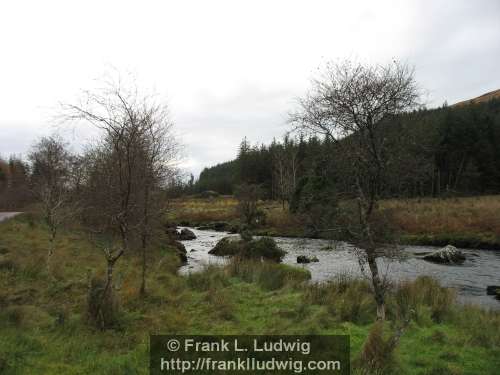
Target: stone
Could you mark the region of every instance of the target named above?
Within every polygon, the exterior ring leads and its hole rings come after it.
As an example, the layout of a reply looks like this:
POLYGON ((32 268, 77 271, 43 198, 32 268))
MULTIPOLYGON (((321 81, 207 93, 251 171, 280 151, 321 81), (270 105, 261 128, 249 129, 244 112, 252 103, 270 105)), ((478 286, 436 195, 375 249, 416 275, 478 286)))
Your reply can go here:
POLYGON ((178 239, 183 241, 188 240, 192 240, 196 239, 196 234, 195 236, 194 232, 187 228, 183 228, 178 236, 178 239))
POLYGON ((486 291, 487 289, 487 295, 493 295, 495 296, 500 294, 500 286, 494 285, 489 285, 491 286, 487 286, 486 291))
POLYGON ((228 237, 225 237, 218 241, 215 247, 208 252, 209 254, 213 255, 224 256, 231 255, 235 255, 240 252, 241 248, 240 240, 238 236, 232 236, 228 237))
POLYGON ((301 263, 304 264, 314 262, 319 262, 319 259, 316 257, 309 257, 304 255, 300 255, 298 256, 297 257, 297 263, 301 263))
POLYGON ((423 259, 431 262, 443 264, 462 264, 466 259, 465 255, 459 250, 455 247, 451 245, 447 245, 447 246, 441 249, 424 256, 423 259))

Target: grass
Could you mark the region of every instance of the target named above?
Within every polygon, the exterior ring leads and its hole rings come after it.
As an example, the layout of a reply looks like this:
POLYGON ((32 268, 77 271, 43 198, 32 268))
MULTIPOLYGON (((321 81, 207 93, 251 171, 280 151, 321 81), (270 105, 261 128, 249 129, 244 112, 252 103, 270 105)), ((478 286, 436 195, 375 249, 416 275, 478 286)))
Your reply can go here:
MULTIPOLYGON (((233 224, 239 224, 240 216, 237 209, 238 201, 232 196, 221 196, 214 198, 185 197, 176 199, 172 201, 170 213, 167 217, 167 219, 176 223, 183 223, 190 226, 198 226, 209 223, 216 222, 227 222, 233 224)), ((266 213, 266 223, 264 227, 256 230, 255 234, 267 236, 283 236, 296 237, 305 235, 302 227, 300 219, 288 213, 279 202, 267 200, 260 202, 260 208, 266 213)))
POLYGON ((371 335, 373 341, 386 340, 406 318, 410 321, 393 354, 381 366, 396 374, 496 374, 500 365, 500 315, 475 308, 455 305, 453 293, 427 278, 394 286, 388 297, 388 321, 383 328, 383 337, 373 326, 375 308, 369 285, 365 282, 342 275, 326 284, 309 284, 309 273, 301 269, 279 264, 235 260, 224 267, 208 267, 205 271, 185 277, 176 274, 178 264, 172 250, 163 246, 160 236, 151 252, 151 265, 148 277, 148 295, 144 298, 139 297, 140 274, 139 261, 132 253, 123 257, 116 265, 117 293, 122 306, 119 324, 115 329, 101 332, 88 325, 85 320, 86 283, 88 269, 96 273, 104 272, 102 256, 78 229, 62 230, 54 258, 54 277, 48 277, 44 267, 47 237, 45 228, 36 220, 20 217, 0 224, 0 247, 14 264, 13 269, 0 269, 0 374, 148 374, 148 337, 150 333, 182 334, 348 334, 351 338, 351 355, 355 374, 365 373, 361 359, 367 337, 371 335))
POLYGON ((172 201, 170 213, 167 219, 177 222, 184 221, 188 222, 193 226, 204 224, 209 222, 220 221, 232 222, 239 219, 239 215, 237 211, 238 202, 234 197, 230 196, 218 196, 220 197, 206 198, 193 197, 176 199, 172 201))
MULTIPOLYGON (((388 214, 394 226, 400 233, 401 242, 405 244, 440 246, 452 244, 458 247, 469 248, 500 249, 500 195, 490 196, 451 198, 394 199, 380 201, 380 208, 388 214)), ((224 196, 212 199, 192 198, 184 198, 178 199, 173 202, 174 213, 169 218, 174 221, 199 224, 216 221, 227 221, 233 223, 238 222, 237 202, 232 196, 224 196)), ((305 236, 306 231, 300 219, 292 215, 277 202, 269 201, 262 201, 261 206, 267 216, 266 224, 261 228, 257 229, 256 234, 271 236, 288 236, 292 237, 305 236)))
POLYGON ((402 200, 386 200, 381 203, 381 208, 391 212, 395 224, 406 238, 406 242, 439 246, 451 243, 459 247, 492 248, 500 249, 500 214, 500 196, 479 196, 477 197, 468 197, 439 199, 433 198, 402 200))

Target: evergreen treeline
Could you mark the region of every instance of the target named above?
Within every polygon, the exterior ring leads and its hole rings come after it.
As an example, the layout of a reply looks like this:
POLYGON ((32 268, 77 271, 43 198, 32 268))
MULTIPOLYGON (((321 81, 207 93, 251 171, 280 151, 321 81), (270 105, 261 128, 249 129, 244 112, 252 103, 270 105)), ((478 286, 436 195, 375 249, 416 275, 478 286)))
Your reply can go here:
MULTIPOLYGON (((383 140, 388 145, 387 151, 390 155, 385 169, 384 183, 379 195, 389 197, 439 196, 450 194, 480 194, 497 193, 500 189, 500 100, 494 100, 484 103, 417 111, 386 120, 383 128, 383 140)), ((346 160, 350 157, 343 152, 342 143, 346 144, 351 139, 345 139, 338 145, 327 139, 298 137, 294 138, 286 137, 280 142, 275 140, 269 145, 251 146, 245 138, 240 145, 236 159, 203 170, 194 187, 197 192, 213 190, 223 194, 232 194, 236 186, 242 183, 260 184, 268 198, 290 201, 302 178, 319 175, 326 176, 335 186, 337 192, 349 195, 353 188, 346 160)))

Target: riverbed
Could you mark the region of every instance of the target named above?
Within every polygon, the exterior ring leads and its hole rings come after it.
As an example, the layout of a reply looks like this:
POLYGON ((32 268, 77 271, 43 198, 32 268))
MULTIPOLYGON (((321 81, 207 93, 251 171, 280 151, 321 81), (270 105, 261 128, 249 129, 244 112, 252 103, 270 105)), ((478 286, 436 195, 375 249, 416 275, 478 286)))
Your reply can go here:
MULTIPOLYGON (((395 260, 379 258, 379 268, 381 272, 392 280, 412 280, 422 275, 431 276, 440 281, 443 286, 455 288, 460 302, 475 304, 491 309, 500 310, 500 302, 493 297, 486 295, 486 285, 500 285, 500 251, 473 249, 461 249, 468 258, 463 265, 444 265, 432 263, 422 259, 421 253, 433 251, 438 248, 419 246, 405 246, 400 248, 402 256, 395 260)), ((340 242, 318 239, 274 237, 277 243, 287 253, 283 259, 283 263, 307 269, 311 272, 312 281, 321 282, 332 278, 339 274, 348 273, 362 277, 366 277, 361 270, 354 247, 344 242, 340 242), (298 255, 314 256, 318 258, 319 262, 304 264, 297 264, 296 259, 298 255)), ((218 241, 227 236, 236 236, 227 233, 189 228, 198 237, 194 240, 182 241, 187 250, 188 263, 180 268, 180 274, 201 271, 206 264, 223 264, 228 258, 208 254, 218 241)))

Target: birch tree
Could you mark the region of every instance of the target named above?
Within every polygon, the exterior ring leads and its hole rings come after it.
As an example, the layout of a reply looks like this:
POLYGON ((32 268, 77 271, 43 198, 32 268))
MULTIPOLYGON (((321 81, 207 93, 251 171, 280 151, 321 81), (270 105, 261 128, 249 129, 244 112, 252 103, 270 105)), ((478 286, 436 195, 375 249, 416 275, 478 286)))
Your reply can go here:
POLYGON ((62 140, 55 136, 41 138, 39 142, 34 145, 29 155, 29 159, 32 165, 32 189, 38 199, 41 203, 44 218, 49 230, 49 247, 46 262, 47 272, 51 274, 51 260, 54 254, 56 246, 55 242, 57 233, 60 226, 66 216, 65 205, 69 202, 70 190, 69 181, 70 183, 71 156, 62 140))
POLYGON ((412 70, 406 65, 395 61, 389 64, 372 66, 348 61, 343 62, 327 64, 319 78, 313 80, 310 92, 299 100, 299 110, 291 115, 291 120, 297 130, 323 135, 329 138, 342 148, 350 163, 349 173, 353 175, 353 181, 358 209, 357 218, 357 225, 346 228, 352 235, 353 240, 361 250, 359 254, 361 264, 367 263, 370 271, 377 309, 377 318, 381 320, 385 319, 385 290, 376 259, 383 254, 385 249, 377 233, 378 224, 377 205, 379 195, 383 188, 383 176, 388 160, 387 148, 380 124, 391 117, 412 109, 418 104, 419 93, 412 70))

